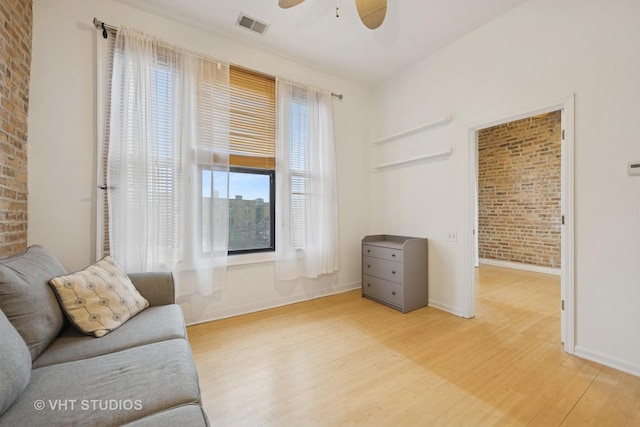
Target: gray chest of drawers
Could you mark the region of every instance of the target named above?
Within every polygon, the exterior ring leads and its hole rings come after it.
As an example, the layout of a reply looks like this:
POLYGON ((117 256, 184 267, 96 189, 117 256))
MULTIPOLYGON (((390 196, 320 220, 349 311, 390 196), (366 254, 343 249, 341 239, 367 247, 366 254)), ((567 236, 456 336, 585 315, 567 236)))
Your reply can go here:
POLYGON ((369 235, 362 240, 362 292, 363 296, 394 308, 404 313, 428 305, 428 239, 389 235, 369 235))

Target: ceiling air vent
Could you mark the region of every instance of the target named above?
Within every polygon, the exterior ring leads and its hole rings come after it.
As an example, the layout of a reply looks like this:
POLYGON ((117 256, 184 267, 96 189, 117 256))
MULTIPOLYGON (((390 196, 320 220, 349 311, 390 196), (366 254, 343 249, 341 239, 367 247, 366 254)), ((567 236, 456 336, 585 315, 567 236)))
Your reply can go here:
POLYGON ((236 22, 236 25, 240 26, 257 33, 262 34, 268 29, 269 25, 263 22, 257 20, 243 13, 240 13, 236 22))

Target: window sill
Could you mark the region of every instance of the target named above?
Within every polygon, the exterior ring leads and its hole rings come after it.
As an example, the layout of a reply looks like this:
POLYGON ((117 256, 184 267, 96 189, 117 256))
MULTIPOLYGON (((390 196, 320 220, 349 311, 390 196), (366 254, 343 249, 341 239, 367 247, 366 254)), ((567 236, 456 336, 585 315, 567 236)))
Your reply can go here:
POLYGON ((274 252, 262 252, 260 253, 241 254, 235 255, 229 255, 227 259, 227 267, 246 265, 264 263, 272 262, 275 261, 275 256, 274 252))

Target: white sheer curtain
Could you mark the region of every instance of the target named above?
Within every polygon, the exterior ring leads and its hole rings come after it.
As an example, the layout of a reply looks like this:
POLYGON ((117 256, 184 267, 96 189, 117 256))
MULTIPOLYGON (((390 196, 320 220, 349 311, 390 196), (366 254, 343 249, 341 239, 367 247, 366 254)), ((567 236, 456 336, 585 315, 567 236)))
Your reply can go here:
POLYGON ((110 254, 128 272, 155 271, 172 271, 176 280, 176 294, 189 322, 198 321, 206 302, 201 296, 210 296, 223 287, 225 282, 228 233, 228 184, 229 66, 200 55, 168 45, 136 31, 123 28, 117 32, 113 66, 107 175, 110 254))
POLYGON ((336 171, 333 122, 332 98, 330 93, 278 79, 277 84, 278 110, 277 143, 276 192, 277 196, 276 215, 277 224, 276 237, 276 277, 280 280, 291 280, 303 277, 312 278, 337 272, 339 267, 339 248, 336 171))

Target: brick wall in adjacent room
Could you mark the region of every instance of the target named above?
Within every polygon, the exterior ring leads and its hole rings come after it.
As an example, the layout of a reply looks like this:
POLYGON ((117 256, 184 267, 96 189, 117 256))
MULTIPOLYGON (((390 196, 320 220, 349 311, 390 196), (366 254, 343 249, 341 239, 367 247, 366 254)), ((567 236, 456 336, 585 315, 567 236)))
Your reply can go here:
POLYGON ((0 256, 11 254, 26 248, 28 219, 27 210, 27 137, 28 107, 32 38, 32 0, 1 0, 0 5, 0 256))
POLYGON ((561 175, 561 112, 556 112, 525 119, 478 131, 479 257, 560 269, 561 175))

